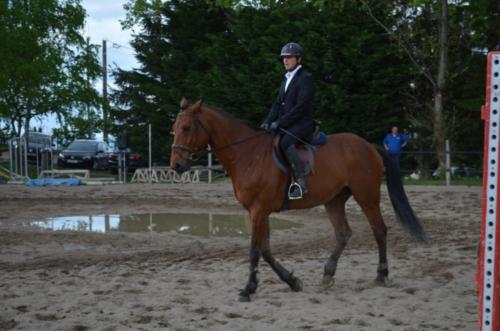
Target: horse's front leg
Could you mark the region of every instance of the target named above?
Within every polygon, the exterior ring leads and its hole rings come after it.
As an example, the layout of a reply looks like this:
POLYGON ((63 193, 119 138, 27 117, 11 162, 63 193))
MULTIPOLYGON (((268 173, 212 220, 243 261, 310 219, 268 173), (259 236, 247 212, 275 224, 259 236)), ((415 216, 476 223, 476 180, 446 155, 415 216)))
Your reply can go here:
POLYGON ((239 301, 246 302, 250 301, 250 295, 256 292, 258 281, 257 277, 258 269, 258 265, 261 254, 260 250, 256 248, 255 242, 252 233, 252 241, 250 249, 250 274, 245 288, 240 291, 239 296, 239 301))
MULTIPOLYGON (((258 265, 261 255, 269 262, 271 257, 269 249, 269 216, 270 212, 263 211, 259 208, 254 208, 249 210, 252 230, 251 236, 250 257, 250 273, 247 284, 244 289, 239 292, 239 301, 250 301, 250 295, 256 292, 258 284, 257 274, 258 272, 258 265)), ((273 268, 280 276, 284 280, 280 274, 284 274, 288 272, 284 269, 276 262, 277 268, 285 270, 279 272, 274 266, 273 268)))
POLYGON ((270 245, 269 215, 266 214, 263 221, 259 222, 262 227, 263 228, 259 228, 260 232, 260 236, 258 237, 262 240, 259 243, 260 253, 264 259, 270 266, 280 279, 289 285, 292 290, 297 292, 302 291, 302 281, 298 278, 293 275, 293 272, 290 272, 279 263, 273 256, 271 252, 270 245))
POLYGON ((258 265, 261 255, 277 274, 279 278, 288 284, 293 291, 302 291, 302 283, 300 279, 296 277, 292 273, 287 270, 278 262, 274 258, 271 253, 269 241, 269 213, 250 211, 250 215, 252 226, 252 232, 250 252, 250 273, 248 281, 244 289, 239 292, 239 301, 249 301, 251 294, 255 293, 258 283, 257 275, 258 271, 258 265))
POLYGON ((246 285, 244 289, 239 292, 239 300, 244 302, 246 301, 250 301, 250 295, 256 292, 258 284, 257 274, 258 272, 258 265, 262 252, 262 247, 268 237, 269 233, 268 218, 266 214, 255 210, 250 210, 250 216, 252 229, 250 251, 250 274, 246 285))
POLYGON ((298 278, 293 275, 293 272, 290 272, 286 269, 278 262, 274 258, 271 253, 269 241, 269 237, 263 246, 262 255, 264 259, 271 267, 274 270, 281 280, 287 283, 293 291, 297 292, 302 291, 302 281, 298 278))

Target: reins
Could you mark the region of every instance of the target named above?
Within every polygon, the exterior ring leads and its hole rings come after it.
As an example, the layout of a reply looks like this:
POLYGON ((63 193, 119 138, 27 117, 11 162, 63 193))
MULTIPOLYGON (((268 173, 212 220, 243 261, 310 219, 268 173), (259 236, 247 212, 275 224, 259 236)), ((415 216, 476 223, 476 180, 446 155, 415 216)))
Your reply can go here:
POLYGON ((191 154, 191 155, 192 160, 195 155, 195 159, 206 155, 211 152, 216 152, 222 150, 226 148, 240 144, 267 133, 268 132, 262 131, 264 132, 259 132, 255 134, 240 140, 227 144, 213 150, 210 150, 206 149, 197 151, 191 154))
MULTIPOLYGON (((171 149, 185 151, 190 153, 190 159, 195 160, 212 152, 216 152, 245 142, 267 133, 266 131, 262 131, 255 134, 237 141, 226 144, 213 150, 204 149, 196 151, 191 147, 179 144, 173 144, 171 149)), ((206 132, 209 137, 210 136, 208 131, 203 124, 199 119, 199 113, 185 113, 181 111, 177 116, 195 116, 195 122, 196 124, 195 131, 200 127, 206 132)))
POLYGON ((309 143, 298 137, 291 132, 283 128, 279 128, 279 130, 286 134, 287 134, 294 138, 301 143, 307 146, 314 147, 316 147, 310 143, 309 143))

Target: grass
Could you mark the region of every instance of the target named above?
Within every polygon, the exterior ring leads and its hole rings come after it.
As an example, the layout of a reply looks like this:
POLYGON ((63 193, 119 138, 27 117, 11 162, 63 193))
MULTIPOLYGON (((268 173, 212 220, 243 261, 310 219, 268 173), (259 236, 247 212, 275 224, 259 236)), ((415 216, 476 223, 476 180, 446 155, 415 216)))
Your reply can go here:
MULTIPOLYGON (((421 179, 417 180, 413 179, 403 179, 404 185, 416 185, 439 186, 445 186, 445 179, 421 179)), ((482 186, 482 178, 451 178, 451 185, 475 186, 482 186)))
MULTIPOLYGON (((100 178, 117 177, 117 175, 115 175, 111 174, 108 170, 91 170, 90 173, 90 178, 100 178)), ((30 178, 37 178, 37 169, 36 165, 29 163, 28 164, 28 173, 30 178)), ((6 161, 4 162, 0 162, 0 166, 5 167, 3 168, 9 169, 9 163, 10 162, 6 161)), ((55 166, 54 166, 53 170, 63 170, 68 168, 62 168, 55 166)), ((132 177, 129 173, 129 181, 132 177)))
MULTIPOLYGON (((435 186, 445 186, 445 179, 421 179, 417 180, 413 179, 403 179, 403 185, 412 185, 435 186)), ((452 178, 451 183, 452 185, 475 186, 482 186, 482 178, 452 178)), ((106 170, 91 170, 90 176, 91 178, 118 177, 118 175, 109 174, 111 173, 106 170)), ((36 178, 36 166, 29 164, 29 173, 31 178, 36 178)), ((0 166, 9 169, 9 162, 0 162, 0 166)), ((130 182, 132 175, 130 172, 127 177, 127 181, 130 182)), ((59 167, 54 167, 55 170, 59 167)))

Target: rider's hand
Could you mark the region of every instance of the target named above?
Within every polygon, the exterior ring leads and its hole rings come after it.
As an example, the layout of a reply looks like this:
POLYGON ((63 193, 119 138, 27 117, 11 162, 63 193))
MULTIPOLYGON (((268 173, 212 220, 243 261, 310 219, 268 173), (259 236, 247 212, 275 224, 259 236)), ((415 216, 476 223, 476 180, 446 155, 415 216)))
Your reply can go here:
POLYGON ((264 123, 260 125, 260 129, 261 128, 267 131, 269 130, 269 125, 268 123, 264 123))
POLYGON ((272 123, 270 127, 271 130, 275 130, 278 129, 279 125, 277 121, 276 121, 272 122, 272 123))

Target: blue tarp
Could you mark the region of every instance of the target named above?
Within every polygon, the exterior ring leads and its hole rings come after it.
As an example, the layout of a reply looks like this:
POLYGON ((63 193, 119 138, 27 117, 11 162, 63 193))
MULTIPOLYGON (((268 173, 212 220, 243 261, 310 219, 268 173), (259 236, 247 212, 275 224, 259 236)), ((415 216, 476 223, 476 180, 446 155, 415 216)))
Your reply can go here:
POLYGON ((45 186, 76 186, 81 185, 81 180, 76 178, 60 179, 55 179, 49 178, 51 179, 30 179, 25 181, 25 185, 28 186, 34 186, 38 187, 45 186))

